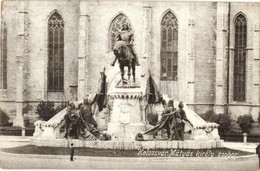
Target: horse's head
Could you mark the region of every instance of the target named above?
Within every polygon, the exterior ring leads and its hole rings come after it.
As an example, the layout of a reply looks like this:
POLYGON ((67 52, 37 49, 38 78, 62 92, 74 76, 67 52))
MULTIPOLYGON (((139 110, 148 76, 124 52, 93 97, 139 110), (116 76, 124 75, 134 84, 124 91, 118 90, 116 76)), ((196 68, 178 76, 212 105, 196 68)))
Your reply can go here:
POLYGON ((115 44, 114 48, 113 49, 114 55, 119 58, 124 58, 125 56, 125 50, 126 46, 124 42, 122 41, 117 41, 115 44))
POLYGON ((117 57, 121 56, 121 54, 122 50, 119 48, 117 49, 113 49, 114 55, 117 57))

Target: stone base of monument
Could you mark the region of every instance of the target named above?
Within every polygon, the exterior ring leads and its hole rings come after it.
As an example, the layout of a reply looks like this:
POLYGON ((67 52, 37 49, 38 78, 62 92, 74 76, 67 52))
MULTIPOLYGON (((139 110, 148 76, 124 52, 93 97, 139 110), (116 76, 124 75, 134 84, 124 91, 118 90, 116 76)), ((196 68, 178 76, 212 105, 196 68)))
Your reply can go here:
POLYGON ((111 135, 111 140, 114 141, 131 141, 135 140, 135 138, 138 132, 139 133, 145 131, 145 125, 142 123, 132 123, 128 124, 112 123, 108 123, 108 130, 110 130, 105 133, 109 133, 107 134, 111 135))
POLYGON ((117 86, 110 95, 110 98, 113 99, 113 109, 111 113, 110 120, 108 123, 106 133, 110 134, 111 136, 112 141, 134 141, 137 134, 141 132, 144 132, 146 127, 144 121, 144 112, 140 109, 142 109, 142 101, 141 99, 143 95, 140 86, 126 86, 128 87, 123 86, 121 87, 117 86))
POLYGON ((172 148, 174 149, 178 148, 179 149, 206 149, 223 148, 224 146, 224 142, 223 140, 219 140, 197 141, 190 140, 180 141, 123 141, 125 142, 117 141, 89 141, 74 139, 57 139, 53 140, 37 138, 31 138, 31 143, 32 145, 41 146, 62 147, 69 147, 70 144, 73 143, 75 147, 101 148, 104 149, 168 149, 172 148))

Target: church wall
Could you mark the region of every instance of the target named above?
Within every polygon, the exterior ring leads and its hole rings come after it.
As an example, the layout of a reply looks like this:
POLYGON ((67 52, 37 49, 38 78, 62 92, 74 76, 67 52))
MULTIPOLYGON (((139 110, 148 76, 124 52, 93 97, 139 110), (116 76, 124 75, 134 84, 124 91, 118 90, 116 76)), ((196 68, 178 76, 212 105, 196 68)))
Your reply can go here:
POLYGON ((231 75, 230 76, 231 80, 230 87, 230 112, 236 119, 240 115, 248 114, 252 114, 254 120, 257 120, 258 114, 260 110, 260 103, 259 96, 260 98, 259 87, 260 82, 259 77, 260 73, 259 71, 260 65, 259 60, 260 54, 259 56, 260 43, 259 45, 260 37, 260 13, 259 15, 260 3, 231 3, 231 9, 230 13, 231 23, 231 34, 230 39, 231 37, 230 47, 231 51, 230 58, 231 56, 230 66, 231 64, 230 71, 231 75), (235 17, 240 13, 246 16, 247 22, 247 46, 246 51, 247 49, 246 58, 247 62, 246 63, 246 102, 237 102, 233 100, 233 70, 234 72, 233 65, 234 61, 232 60, 234 57, 234 48, 235 42, 234 23, 235 17))
MULTIPOLYGON (((168 86, 165 90, 169 96, 173 97, 179 101, 183 101, 193 108, 198 109, 197 112, 202 113, 212 109, 214 104, 214 97, 215 61, 216 49, 215 45, 216 37, 215 33, 216 21, 216 3, 199 3, 177 2, 168 2, 162 3, 150 2, 149 4, 152 8, 152 58, 151 56, 152 69, 157 85, 160 85, 160 26, 163 15, 168 11, 172 11, 177 18, 179 23, 178 36, 178 81, 171 81, 167 82, 168 86), (195 90, 189 89, 189 84, 190 80, 188 76, 194 74, 194 78, 195 90), (189 60, 190 56, 194 57, 195 62, 194 67, 195 69, 191 74, 189 60), (193 97, 190 91, 194 91, 195 96, 193 100, 188 100, 193 97), (193 24, 195 26, 189 26, 193 24), (190 30, 193 29, 193 32, 190 30)), ((164 89, 164 87, 160 87, 160 89, 164 89)))
POLYGON ((28 6, 29 12, 29 22, 30 20, 29 29, 30 34, 29 37, 29 42, 30 50, 29 57, 30 57, 28 66, 29 70, 27 89, 30 90, 28 94, 28 99, 33 100, 40 100, 45 99, 57 101, 66 100, 71 100, 70 91, 70 85, 77 85, 77 60, 78 38, 78 25, 79 9, 79 5, 78 1, 53 1, 43 1, 40 6, 38 1, 29 2, 28 6), (48 20, 51 15, 56 10, 59 12, 63 18, 64 22, 64 32, 65 30, 64 39, 64 92, 59 93, 57 92, 47 92, 47 60, 48 59, 47 52, 47 39, 48 31, 47 33, 48 20))
MULTIPOLYGON (((135 48, 141 62, 141 67, 137 67, 137 80, 140 79, 141 69, 149 66, 157 85, 171 96, 186 103, 198 113, 201 114, 213 109, 216 98, 216 81, 217 37, 217 4, 212 2, 186 2, 126 1, 86 1, 83 3, 79 1, 71 1, 28 1, 28 26, 29 32, 27 45, 29 50, 24 59, 24 82, 23 97, 24 103, 23 107, 24 116, 28 117, 34 120, 36 116, 34 111, 40 100, 52 100, 58 103, 64 100, 75 100, 75 88, 78 83, 79 24, 80 8, 89 16, 89 38, 86 44, 88 51, 86 62, 86 93, 96 93, 98 88, 99 73, 106 67, 107 75, 113 72, 112 78, 115 74, 119 75, 119 71, 118 64, 111 68, 110 64, 115 57, 108 47, 108 32, 111 21, 120 13, 125 14, 130 21, 135 35, 135 48), (54 10, 60 12, 65 22, 65 50, 64 54, 65 64, 65 73, 64 92, 60 93, 54 92, 47 92, 47 24, 48 18, 54 10), (178 20, 179 24, 178 37, 178 82, 168 82, 169 88, 162 87, 160 80, 160 26, 162 17, 168 11, 172 11, 178 20), (143 58, 144 44, 147 43, 144 39, 144 22, 146 22, 144 14, 144 6, 151 7, 151 46, 149 60, 149 65, 143 58), (190 69, 193 64, 194 70, 190 69)), ((260 23, 259 4, 251 3, 232 3, 231 8, 231 23, 238 12, 243 12, 248 19, 247 82, 246 102, 240 103, 232 101, 232 81, 230 85, 230 105, 229 110, 235 120, 239 115, 251 113, 256 121, 260 106, 260 80, 259 76, 260 72, 259 65, 260 23)), ((8 87, 6 96, 0 96, 0 107, 4 109, 11 117, 15 117, 16 83, 16 64, 18 28, 18 18, 19 4, 15 1, 6 1, 4 15, 6 20, 8 37, 8 87)), ((227 56, 225 43, 223 43, 223 53, 218 53, 223 55, 223 80, 220 82, 223 87, 223 99, 219 105, 224 106, 226 97, 226 68, 227 56)), ((230 48, 231 66, 232 63, 234 44, 233 26, 231 24, 231 41, 230 48)), ((223 41, 227 41, 227 34, 223 33, 223 41)), ((225 23, 223 29, 228 28, 225 23)), ((232 65, 231 67, 231 81, 232 79, 232 65)))
POLYGON ((196 12, 194 24, 195 32, 195 90, 195 99, 196 103, 214 103, 214 91, 213 89, 215 82, 214 78, 216 49, 215 42, 216 44, 216 36, 215 32, 216 26, 216 3, 196 3, 196 12))
POLYGON ((2 14, 4 19, 6 23, 7 31, 7 88, 6 92, 1 91, 2 94, 5 94, 0 96, 0 106, 2 110, 12 117, 16 116, 15 115, 15 107, 14 103, 16 96, 16 50, 15 48, 17 44, 16 45, 17 34, 13 34, 18 32, 17 21, 18 6, 15 2, 7 1, 4 4, 3 8, 3 12, 2 14))
POLYGON ((4 7, 4 19, 6 23, 7 31, 7 67, 7 78, 8 76, 7 83, 7 96, 5 100, 10 101, 15 100, 16 76, 16 51, 15 47, 16 47, 17 34, 13 34, 16 33, 18 33, 17 20, 18 6, 9 1, 6 1, 4 7))
POLYGON ((188 39, 187 34, 188 29, 189 9, 189 3, 185 2, 167 2, 163 3, 157 2, 153 2, 155 3, 151 3, 152 9, 152 52, 151 63, 152 73, 154 74, 154 78, 156 83, 162 91, 164 93, 171 97, 181 101, 187 101, 187 91, 184 90, 187 88, 187 69, 186 71, 187 63, 187 43, 188 39), (170 85, 165 87, 162 85, 160 85, 160 59, 161 37, 161 22, 163 17, 169 10, 174 14, 178 21, 178 76, 177 81, 168 81, 167 84, 170 85))
POLYGON ((29 118, 34 118, 35 110, 40 100, 45 100, 54 101, 57 105, 62 101, 74 100, 71 93, 71 86, 77 85, 77 76, 78 70, 77 66, 78 32, 79 3, 78 1, 53 1, 43 1, 42 5, 39 5, 39 2, 33 1, 28 3, 30 26, 29 25, 30 33, 29 39, 30 53, 30 58, 28 66, 29 70, 27 89, 30 90, 27 96, 27 99, 32 102, 27 104, 25 107, 25 111, 29 118), (51 15, 55 11, 59 12, 63 18, 64 22, 64 88, 64 92, 47 92, 47 62, 48 58, 47 53, 47 26, 48 20, 51 15))
MULTIPOLYGON (((73 91, 70 86, 76 87, 77 83, 77 74, 78 70, 77 66, 78 40, 78 28, 79 6, 79 1, 42 1, 39 6, 39 1, 28 1, 27 5, 28 13, 28 23, 25 23, 28 28, 28 38, 26 45, 29 49, 26 56, 23 59, 23 63, 24 67, 23 72, 23 80, 24 84, 23 93, 23 114, 24 116, 34 120, 36 116, 34 111, 41 100, 47 100, 54 101, 57 105, 63 100, 65 101, 73 99, 71 92, 73 91), (64 92, 47 92, 47 32, 48 19, 55 10, 59 12, 63 18, 65 27, 64 42, 64 92)), ((13 117, 15 114, 15 108, 16 92, 20 90, 16 90, 16 60, 17 50, 14 48, 17 47, 18 29, 18 19, 19 3, 12 1, 4 1, 6 19, 8 31, 8 53, 7 57, 8 61, 8 92, 7 97, 1 101, 0 105, 2 109, 13 117)))
POLYGON ((211 2, 205 3, 207 2, 200 3, 198 2, 194 4, 195 13, 194 20, 194 28, 195 62, 195 104, 195 112, 204 113, 208 110, 212 110, 213 104, 214 104, 215 94, 214 90, 215 84, 215 70, 216 48, 216 7, 217 7, 216 3, 211 2))
MULTIPOLYGON (((229 98, 229 112, 234 120, 240 115, 248 114, 252 114, 254 120, 257 120, 258 115, 259 111, 259 71, 259 42, 260 38, 259 33, 259 11, 259 3, 231 3, 230 10, 230 63, 229 67, 230 73, 229 98), (233 100, 233 78, 234 50, 235 40, 234 25, 235 17, 241 13, 246 16, 247 22, 247 51, 246 58, 247 62, 246 67, 246 102, 238 102, 233 100)), ((227 77, 227 44, 228 36, 227 32, 228 26, 227 22, 228 20, 227 16, 228 12, 228 3, 226 3, 223 11, 225 14, 222 22, 220 19, 218 24, 222 25, 222 26, 218 35, 225 35, 222 37, 220 36, 218 40, 222 40, 217 43, 220 48, 216 57, 221 62, 223 58, 223 70, 221 71, 217 67, 216 71, 223 73, 223 79, 221 82, 219 78, 219 82, 217 86, 218 88, 223 86, 222 92, 215 92, 218 93, 223 94, 222 99, 218 103, 222 100, 222 112, 216 111, 218 113, 224 113, 226 108, 225 106, 227 98, 227 83, 226 85, 227 77), (224 56, 219 56, 222 54, 224 56)))

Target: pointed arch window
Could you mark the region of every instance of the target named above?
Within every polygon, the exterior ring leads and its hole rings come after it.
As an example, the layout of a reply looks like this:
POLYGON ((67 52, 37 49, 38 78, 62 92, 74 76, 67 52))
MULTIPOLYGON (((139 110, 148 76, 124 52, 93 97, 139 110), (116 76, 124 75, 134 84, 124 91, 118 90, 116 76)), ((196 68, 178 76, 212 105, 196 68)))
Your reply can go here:
POLYGON ((128 24, 129 28, 129 30, 132 30, 132 27, 128 19, 124 14, 121 13, 115 17, 112 21, 109 28, 109 39, 108 37, 109 43, 109 50, 112 50, 114 46, 116 41, 116 37, 121 30, 122 29, 122 25, 124 24, 128 24))
POLYGON ((233 100, 236 101, 245 101, 246 97, 246 57, 247 37, 247 22, 245 16, 241 14, 240 14, 236 17, 235 22, 235 40, 234 63, 234 67, 233 94, 233 100))
POLYGON ((64 22, 61 15, 59 13, 55 12, 49 19, 48 24, 48 91, 63 91, 64 89, 64 22))
POLYGON ((160 51, 161 65, 161 80, 177 80, 178 58, 178 23, 177 19, 173 13, 169 11, 169 12, 166 13, 162 19, 161 24, 161 47, 160 51))
POLYGON ((1 30, 1 36, 2 34, 1 41, 1 47, 2 45, 1 49, 2 49, 1 53, 0 62, 1 68, 0 73, 1 71, 0 75, 1 73, 0 80, 0 89, 7 89, 7 30, 6 23, 5 23, 3 18, 2 17, 1 30))

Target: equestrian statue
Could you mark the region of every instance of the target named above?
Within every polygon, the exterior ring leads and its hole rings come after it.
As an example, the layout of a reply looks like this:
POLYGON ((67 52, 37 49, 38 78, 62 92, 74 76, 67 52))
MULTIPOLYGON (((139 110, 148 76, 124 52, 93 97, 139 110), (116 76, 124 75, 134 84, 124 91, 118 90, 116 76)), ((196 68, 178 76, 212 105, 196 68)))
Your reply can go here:
POLYGON ((129 32, 129 27, 127 24, 123 24, 121 32, 118 34, 116 38, 117 40, 113 48, 113 50, 115 57, 114 61, 111 64, 113 67, 117 59, 118 60, 121 73, 121 79, 123 86, 124 84, 124 68, 125 66, 128 67, 128 82, 130 79, 131 74, 131 70, 132 68, 133 82, 135 82, 135 65, 140 66, 139 60, 137 56, 136 52, 133 46, 134 39, 134 35, 130 30, 129 32))

